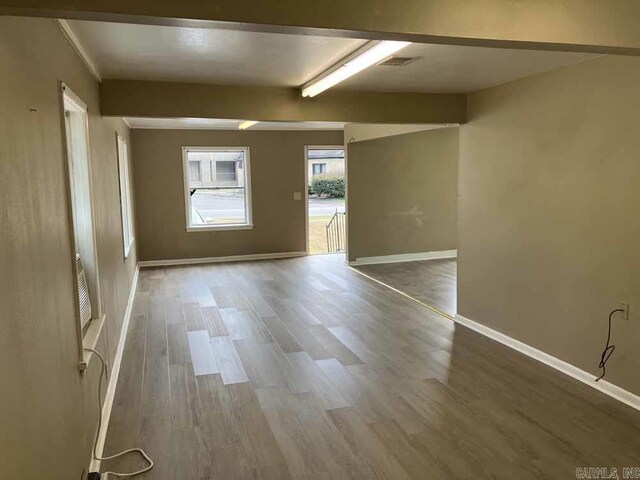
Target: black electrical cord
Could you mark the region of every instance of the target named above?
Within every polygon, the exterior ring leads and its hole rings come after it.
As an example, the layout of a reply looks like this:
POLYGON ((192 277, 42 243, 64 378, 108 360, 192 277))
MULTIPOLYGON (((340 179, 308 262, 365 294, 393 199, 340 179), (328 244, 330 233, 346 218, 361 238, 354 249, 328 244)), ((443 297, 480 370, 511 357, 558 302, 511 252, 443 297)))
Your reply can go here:
POLYGON ((606 373, 606 369, 605 367, 607 362, 613 353, 615 349, 615 345, 610 345, 611 338, 612 320, 612 316, 617 312, 624 312, 624 309, 616 309, 611 311, 609 315, 608 326, 608 332, 606 345, 601 355, 601 359, 599 364, 599 368, 603 370, 599 377, 595 379, 596 382, 600 380, 604 377, 606 373))

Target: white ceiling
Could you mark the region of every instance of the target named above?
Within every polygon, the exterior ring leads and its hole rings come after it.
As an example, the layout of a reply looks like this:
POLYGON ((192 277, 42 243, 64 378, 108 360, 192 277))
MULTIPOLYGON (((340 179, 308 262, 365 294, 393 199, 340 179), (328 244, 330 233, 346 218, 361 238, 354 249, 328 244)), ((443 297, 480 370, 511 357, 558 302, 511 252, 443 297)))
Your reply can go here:
POLYGON ((102 78, 250 85, 279 86, 296 87, 317 75, 363 44, 364 40, 346 39, 331 37, 303 36, 226 30, 141 25, 68 20, 70 27, 99 70, 102 78))
MULTIPOLYGON (((364 40, 329 37, 306 36, 213 29, 139 25, 82 21, 68 21, 69 26, 104 78, 295 87, 307 82, 363 44, 364 40)), ((361 90, 428 92, 471 92, 554 69, 593 57, 586 54, 423 44, 413 44, 398 53, 402 56, 417 56, 422 58, 403 67, 375 66, 342 83, 338 88, 361 90)))
POLYGON ((361 90, 449 93, 461 93, 477 91, 514 80, 538 74, 595 57, 591 54, 473 47, 429 44, 412 44, 399 52, 396 56, 420 58, 402 67, 374 66, 347 80, 339 86, 344 89, 361 90))
MULTIPOLYGON (((134 129, 195 129, 228 130, 238 130, 238 125, 245 120, 214 119, 192 118, 147 118, 127 117, 126 120, 130 127, 134 129)), ((247 130, 344 130, 345 123, 330 122, 260 122, 247 130)))

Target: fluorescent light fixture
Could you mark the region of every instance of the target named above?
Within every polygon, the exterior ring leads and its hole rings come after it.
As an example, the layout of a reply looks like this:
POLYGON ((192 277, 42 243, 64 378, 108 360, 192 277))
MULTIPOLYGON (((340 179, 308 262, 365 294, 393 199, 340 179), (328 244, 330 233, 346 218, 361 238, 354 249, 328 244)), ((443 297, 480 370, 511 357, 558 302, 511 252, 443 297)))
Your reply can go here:
POLYGON ((242 130, 247 129, 254 125, 258 123, 258 121, 248 120, 245 121, 239 124, 238 128, 242 130))
POLYGON ((313 97, 373 65, 378 63, 409 45, 411 42, 393 41, 380 41, 375 44, 361 53, 352 58, 347 57, 347 61, 339 67, 328 74, 310 82, 302 87, 302 97, 313 97))

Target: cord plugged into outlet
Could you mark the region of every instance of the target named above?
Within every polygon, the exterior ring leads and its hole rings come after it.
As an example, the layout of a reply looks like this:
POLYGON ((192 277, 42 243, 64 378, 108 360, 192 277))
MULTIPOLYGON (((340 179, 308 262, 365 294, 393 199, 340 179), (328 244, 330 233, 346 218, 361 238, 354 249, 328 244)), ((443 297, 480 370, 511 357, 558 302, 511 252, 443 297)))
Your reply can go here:
POLYGON ((601 355, 601 358, 598 366, 601 370, 601 374, 595 379, 596 382, 601 380, 606 374, 606 364, 614 352, 616 347, 611 343, 612 329, 612 319, 614 315, 618 314, 618 318, 625 320, 629 319, 629 302, 620 302, 619 307, 611 311, 608 318, 608 329, 606 345, 601 355))
POLYGON ((619 307, 620 311, 620 318, 625 321, 629 320, 629 303, 627 302, 621 302, 619 307))

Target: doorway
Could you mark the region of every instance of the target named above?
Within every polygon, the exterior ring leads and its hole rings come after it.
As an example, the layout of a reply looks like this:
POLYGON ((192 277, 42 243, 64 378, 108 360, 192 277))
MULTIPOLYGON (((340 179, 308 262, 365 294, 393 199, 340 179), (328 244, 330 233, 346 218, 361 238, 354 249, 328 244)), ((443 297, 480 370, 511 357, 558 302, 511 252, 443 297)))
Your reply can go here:
POLYGON ((341 146, 305 146, 306 206, 306 220, 307 254, 326 254, 345 253, 346 247, 345 172, 345 148, 341 146))
POLYGON ((349 203, 349 238, 348 261, 357 271, 406 295, 452 319, 456 315, 457 269, 457 256, 458 164, 460 136, 458 127, 438 128, 423 126, 387 125, 383 131, 384 135, 371 136, 379 132, 362 130, 348 131, 344 136, 351 139, 348 145, 349 203))

